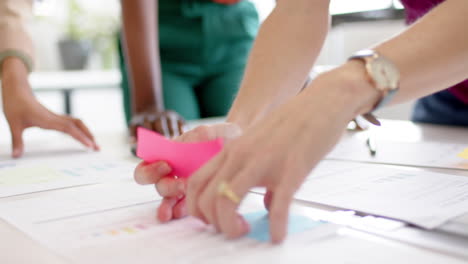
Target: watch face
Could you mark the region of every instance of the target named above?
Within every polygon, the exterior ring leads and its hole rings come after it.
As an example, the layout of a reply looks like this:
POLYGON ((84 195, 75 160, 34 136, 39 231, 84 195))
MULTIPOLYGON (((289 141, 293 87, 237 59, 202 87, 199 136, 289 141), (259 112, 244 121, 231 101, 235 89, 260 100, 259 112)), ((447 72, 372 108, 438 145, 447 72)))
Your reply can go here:
POLYGON ((372 62, 368 64, 369 70, 375 82, 378 89, 382 90, 386 90, 391 89, 389 90, 397 89, 400 76, 399 77, 399 72, 395 65, 386 59, 381 57, 376 57, 372 62))

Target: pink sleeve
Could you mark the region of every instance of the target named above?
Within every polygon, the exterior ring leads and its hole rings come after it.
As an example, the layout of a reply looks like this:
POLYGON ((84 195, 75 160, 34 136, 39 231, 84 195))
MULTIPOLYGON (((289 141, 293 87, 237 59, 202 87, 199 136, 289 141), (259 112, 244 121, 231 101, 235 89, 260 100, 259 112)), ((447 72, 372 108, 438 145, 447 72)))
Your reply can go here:
POLYGON ((0 0, 0 54, 10 51, 14 51, 22 53, 25 56, 32 62, 34 58, 33 45, 30 37, 26 30, 26 23, 28 19, 32 17, 32 10, 33 0, 0 0))

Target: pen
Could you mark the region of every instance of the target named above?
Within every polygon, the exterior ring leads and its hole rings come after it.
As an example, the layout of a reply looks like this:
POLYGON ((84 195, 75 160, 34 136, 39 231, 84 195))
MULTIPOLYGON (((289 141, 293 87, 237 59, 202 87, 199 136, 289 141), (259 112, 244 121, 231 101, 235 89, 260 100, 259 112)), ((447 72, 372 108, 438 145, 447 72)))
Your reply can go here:
POLYGON ((374 137, 371 135, 370 134, 366 141, 366 144, 369 150, 369 152, 371 156, 375 156, 376 154, 377 149, 376 148, 376 143, 374 137))

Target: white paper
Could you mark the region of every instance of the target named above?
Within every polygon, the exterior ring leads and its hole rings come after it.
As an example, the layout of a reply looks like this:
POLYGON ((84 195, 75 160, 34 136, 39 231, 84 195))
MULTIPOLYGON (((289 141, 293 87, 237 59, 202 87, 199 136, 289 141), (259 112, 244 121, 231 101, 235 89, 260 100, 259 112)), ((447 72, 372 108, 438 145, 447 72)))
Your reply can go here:
POLYGON ((398 169, 387 166, 361 163, 358 167, 353 163, 333 161, 323 161, 311 174, 296 195, 297 199, 315 202, 401 220, 429 229, 435 228, 449 220, 468 212, 468 177, 450 175, 430 172, 421 170, 405 168, 398 169), (342 165, 346 170, 341 169, 342 165))
POLYGON ((38 223, 78 216, 100 211, 154 201, 163 199, 157 193, 152 185, 143 186, 139 185, 132 181, 119 182, 93 185, 44 193, 39 196, 28 197, 17 200, 0 202, 0 217, 16 225, 20 225, 24 223, 38 223))
MULTIPOLYGON (((13 225, 53 251, 70 260, 77 263, 213 263, 230 262, 251 256, 275 254, 281 253, 283 258, 297 256, 299 244, 303 246, 301 250, 303 254, 310 251, 304 245, 312 245, 318 240, 335 236, 338 226, 331 224, 323 223, 309 230, 291 235, 283 245, 279 247, 247 237, 234 241, 228 241, 221 235, 214 232, 213 228, 204 224, 198 220, 189 217, 163 224, 156 222, 156 209, 159 202, 149 202, 110 210, 105 210, 92 213, 65 217, 69 213, 52 215, 48 217, 34 217, 28 221, 29 215, 24 215, 20 213, 24 208, 14 213, 8 220, 13 225)), ((243 204, 241 212, 245 213, 264 210, 261 197, 256 195, 256 199, 248 199, 243 204)))
POLYGON ((326 158, 330 159, 356 161, 400 165, 427 167, 442 168, 461 169, 468 170, 468 160, 456 156, 468 147, 468 141, 465 145, 441 142, 402 142, 382 140, 376 140, 377 151, 375 156, 370 155, 369 150, 366 145, 364 138, 344 138, 326 158))
POLYGON ((0 198, 5 197, 48 190, 83 185, 126 179, 131 179, 133 176, 133 171, 136 165, 132 162, 123 159, 109 158, 98 153, 81 153, 62 158, 49 158, 29 160, 11 160, 0 162, 0 198))

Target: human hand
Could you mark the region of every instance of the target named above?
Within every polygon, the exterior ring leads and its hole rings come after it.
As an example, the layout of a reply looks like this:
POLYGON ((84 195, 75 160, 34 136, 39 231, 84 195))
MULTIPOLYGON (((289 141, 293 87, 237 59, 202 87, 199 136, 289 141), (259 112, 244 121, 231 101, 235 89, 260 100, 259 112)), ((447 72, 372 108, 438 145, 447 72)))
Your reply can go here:
MULTIPOLYGON (((185 195, 187 183, 187 179, 183 178, 177 178, 171 174, 171 168, 164 160, 150 164, 143 162, 139 164, 135 170, 134 176, 136 181, 140 184, 155 184, 157 192, 164 198, 158 209, 157 216, 162 223, 173 219, 177 219, 186 216, 187 212, 185 202, 185 195)), ((228 123, 223 123, 209 126, 200 126, 183 134, 174 139, 181 142, 194 142, 209 141, 218 138, 223 138, 227 142, 232 139, 237 137, 241 134, 241 130, 237 125, 228 123)))
POLYGON ((28 73, 26 67, 19 59, 13 57, 5 59, 2 65, 2 92, 3 108, 5 116, 9 125, 12 139, 12 155, 15 159, 23 155, 24 149, 24 145, 22 135, 24 130, 30 127, 39 127, 45 129, 56 130, 68 134, 87 147, 96 150, 100 149, 96 143, 92 134, 86 126, 81 120, 65 115, 59 115, 52 112, 39 103, 33 94, 27 77, 28 73))
POLYGON ((136 141, 136 132, 138 127, 143 127, 153 131, 157 132, 162 135, 169 138, 176 137, 183 133, 183 126, 185 123, 184 119, 178 114, 173 111, 163 111, 149 110, 144 112, 136 114, 132 119, 130 125, 130 129, 131 137, 136 141))
POLYGON ((370 91, 368 96, 350 84, 358 77, 348 74, 348 68, 334 70, 319 77, 303 92, 246 130, 244 134, 225 145, 220 153, 195 173, 188 181, 186 201, 189 214, 194 216, 213 226, 229 238, 237 238, 247 233, 249 229, 247 222, 237 212, 238 204, 251 188, 259 186, 267 188, 268 192, 264 199, 269 208, 270 230, 272 242, 280 242, 286 237, 289 207, 294 194, 309 173, 336 143, 350 120, 358 114, 370 110, 361 106, 365 102, 372 107, 371 101, 377 99, 377 93, 365 78, 364 68, 360 64, 356 76, 360 76, 364 82, 358 83, 370 91))
POLYGON ((223 4, 228 5, 235 4, 243 0, 211 0, 214 2, 219 4, 223 4))

